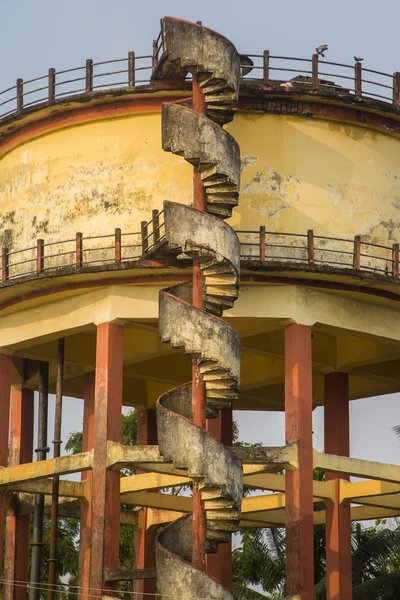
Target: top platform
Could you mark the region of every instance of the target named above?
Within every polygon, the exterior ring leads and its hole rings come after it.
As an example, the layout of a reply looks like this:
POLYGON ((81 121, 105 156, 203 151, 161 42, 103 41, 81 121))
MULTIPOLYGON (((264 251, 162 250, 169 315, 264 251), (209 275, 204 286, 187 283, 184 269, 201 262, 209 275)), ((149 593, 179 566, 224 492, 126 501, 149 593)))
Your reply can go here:
MULTIPOLYGON (((0 92, 0 135, 5 134, 8 128, 3 126, 12 125, 22 117, 47 107, 63 106, 78 102, 85 102, 108 95, 119 96, 128 93, 150 93, 169 89, 190 91, 190 76, 159 80, 159 67, 163 62, 162 34, 153 43, 153 54, 136 56, 135 52, 129 52, 126 57, 98 62, 88 59, 84 65, 58 71, 52 67, 46 74, 29 80, 17 79, 16 84, 0 92)), ((289 57, 274 55, 267 50, 260 54, 242 55, 242 75, 239 93, 253 95, 258 91, 270 92, 284 96, 311 96, 327 100, 332 99, 348 104, 363 106, 378 111, 400 115, 400 72, 391 74, 366 68, 359 62, 352 65, 322 60, 315 54, 310 58, 289 57)))

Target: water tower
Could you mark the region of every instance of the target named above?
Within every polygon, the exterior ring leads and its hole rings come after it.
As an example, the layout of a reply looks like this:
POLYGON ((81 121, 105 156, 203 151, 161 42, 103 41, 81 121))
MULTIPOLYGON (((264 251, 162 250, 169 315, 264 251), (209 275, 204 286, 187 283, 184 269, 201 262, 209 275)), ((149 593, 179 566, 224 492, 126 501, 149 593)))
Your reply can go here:
POLYGON ((351 599, 350 522, 399 515, 400 466, 349 458, 349 401, 400 391, 399 262, 399 77, 353 65, 337 65, 316 55, 309 59, 260 54, 244 57, 227 38, 201 25, 165 17, 151 55, 94 63, 23 81, 0 93, 0 206, 2 246, 0 297, 0 439, 1 529, 6 517, 2 575, 6 599, 39 598, 39 585, 49 584, 49 600, 54 596, 58 516, 80 516, 80 596, 113 595, 120 580, 132 580, 137 599, 159 592, 162 596, 232 598, 231 535, 240 527, 286 527, 287 598, 313 599, 313 525, 325 523, 327 535, 327 599, 351 599), (268 423, 268 411, 285 411, 286 446, 258 448, 232 448, 232 409, 252 411, 268 423), (82 399, 84 408, 82 453, 70 457, 61 451, 61 415, 71 397, 82 399), (118 569, 120 523, 136 529, 136 560, 129 572, 118 569), (138 446, 121 445, 121 407, 132 406, 139 410, 138 446), (49 582, 40 582, 43 513, 50 512, 52 525, 49 582), (325 454, 312 449, 312 410, 325 405, 325 454), (47 432, 48 393, 57 394, 54 431, 47 432), (192 496, 171 495, 165 488, 191 486, 192 496), (273 494, 256 493, 242 499, 243 486, 273 494), (325 471, 325 481, 313 481, 313 468, 325 471), (39 391, 38 416, 34 424, 34 391, 39 391), (120 477, 124 468, 136 469, 136 475, 120 477), (58 477, 81 472, 81 481, 58 477), (349 475, 366 479, 350 484, 349 475), (33 531, 29 531, 29 513, 33 513, 33 531), (39 432, 33 448, 33 427, 39 432))

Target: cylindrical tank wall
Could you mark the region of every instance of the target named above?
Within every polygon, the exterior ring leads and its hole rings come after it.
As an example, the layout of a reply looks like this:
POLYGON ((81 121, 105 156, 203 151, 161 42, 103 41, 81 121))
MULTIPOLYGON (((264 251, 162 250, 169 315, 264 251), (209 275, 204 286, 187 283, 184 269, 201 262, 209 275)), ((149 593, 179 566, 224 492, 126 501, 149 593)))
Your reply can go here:
MULTIPOLYGON (((38 237, 47 242, 70 238, 79 230, 86 236, 111 233, 116 226, 126 232, 139 230, 140 220, 149 219, 153 208, 161 209, 164 198, 186 204, 191 201, 191 168, 182 158, 178 160, 162 150, 160 113, 152 113, 80 124, 23 141, 0 159, 0 221, 3 244, 16 250, 33 245, 38 237)), ((360 127, 315 119, 273 115, 240 113, 227 128, 240 144, 243 164, 241 202, 231 221, 235 228, 256 230, 261 224, 273 231, 304 233, 313 228, 316 234, 345 238, 360 234, 368 241, 387 245, 398 240, 400 193, 400 142, 393 137, 360 127)))

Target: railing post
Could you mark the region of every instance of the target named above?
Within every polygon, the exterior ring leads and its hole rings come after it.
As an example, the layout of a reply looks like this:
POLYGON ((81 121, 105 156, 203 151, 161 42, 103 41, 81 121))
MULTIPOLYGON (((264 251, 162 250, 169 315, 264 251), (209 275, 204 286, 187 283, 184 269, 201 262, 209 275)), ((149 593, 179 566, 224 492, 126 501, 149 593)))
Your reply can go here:
POLYGON ((314 244, 314 233, 312 229, 307 230, 307 242, 308 258, 308 262, 310 263, 314 263, 314 249, 315 251, 314 244))
POLYGON ((23 108, 23 79, 17 79, 16 82, 16 92, 17 110, 18 114, 23 108))
POLYGON ((261 261, 265 261, 266 255, 266 243, 265 226, 260 226, 259 233, 259 237, 260 255, 260 259, 261 261))
POLYGON ((135 52, 131 51, 128 54, 128 86, 130 87, 134 87, 135 85, 135 52))
POLYGON ((355 94, 358 98, 362 96, 362 67, 361 62, 356 62, 355 65, 355 94))
POLYGON ((312 55, 312 88, 314 91, 318 90, 319 85, 318 66, 318 53, 317 55, 316 53, 312 55))
POLYGON ((44 240, 42 239, 38 239, 37 242, 37 267, 36 269, 38 274, 43 272, 44 264, 44 240))
POLYGON ((49 68, 48 75, 48 103, 50 104, 54 103, 55 99, 55 69, 53 68, 49 68))
POLYGON ((121 263, 121 229, 119 228, 115 228, 115 261, 116 265, 121 263))
POLYGON ((76 268, 79 269, 82 267, 82 250, 83 246, 82 239, 82 233, 77 231, 76 236, 76 268))
POLYGON ((152 215, 153 235, 153 243, 155 247, 160 238, 159 223, 159 212, 157 209, 153 210, 152 211, 152 215))
POLYGON ((148 240, 147 236, 148 232, 148 225, 146 221, 142 221, 141 224, 141 229, 142 249, 142 254, 143 254, 147 251, 148 247, 148 240))
POLYGON ((270 58, 270 54, 269 50, 264 50, 263 57, 263 84, 265 87, 269 87, 270 83, 269 66, 270 58))
POLYGON ((399 243, 394 243, 392 249, 392 275, 397 278, 399 277, 399 243))
POLYGON ((86 62, 86 80, 85 89, 86 93, 92 92, 93 88, 93 60, 91 59, 87 59, 86 62))
POLYGON ((357 270, 360 270, 360 262, 361 258, 360 254, 361 250, 361 239, 359 235, 356 235, 354 238, 353 262, 353 268, 357 270))
POLYGON ((400 72, 394 72, 393 77, 393 102, 396 106, 400 106, 400 72))
POLYGON ((4 247, 2 249, 2 281, 7 281, 8 277, 8 249, 4 247))
POLYGON ((153 44, 152 61, 152 72, 153 70, 154 72, 158 65, 158 53, 157 40, 153 40, 153 44))

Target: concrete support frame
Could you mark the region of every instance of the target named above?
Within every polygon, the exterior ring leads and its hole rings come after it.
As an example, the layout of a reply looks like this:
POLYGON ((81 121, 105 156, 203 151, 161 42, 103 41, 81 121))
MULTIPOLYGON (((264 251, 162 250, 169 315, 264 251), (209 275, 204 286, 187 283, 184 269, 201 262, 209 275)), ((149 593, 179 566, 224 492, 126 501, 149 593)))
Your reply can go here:
POLYGON ((106 470, 107 454, 107 440, 121 442, 121 426, 123 365, 123 327, 108 322, 98 325, 97 330, 95 391, 94 448, 92 498, 92 523, 90 569, 90 598, 98 597, 100 589, 111 590, 116 589, 117 584, 104 582, 104 572, 118 569, 120 529, 120 472, 106 470))
MULTIPOLYGON (((9 428, 10 406, 11 383, 12 373, 12 360, 11 356, 5 355, 0 355, 0 412, 1 416, 0 423, 0 467, 6 467, 8 463, 8 446, 9 428)), ((0 541, 4 540, 4 526, 5 520, 6 498, 5 494, 0 494, 0 541)), ((0 577, 4 580, 3 559, 3 542, 0 545, 0 577)))
MULTIPOLYGON (((81 503, 80 535, 79 562, 79 584, 81 592, 81 598, 87 599, 90 586, 90 567, 91 545, 92 517, 92 507, 91 503, 81 503)), ((82 450, 83 452, 92 450, 94 445, 94 409, 95 387, 95 371, 85 374, 84 391, 84 410, 83 417, 82 450)), ((92 473, 90 470, 82 473, 81 480, 89 480, 89 497, 91 497, 92 491, 92 473)))
MULTIPOLYGON (((207 574, 213 577, 222 583, 228 589, 232 590, 232 542, 218 544, 218 552, 206 555, 206 570, 207 574)), ((233 446, 233 430, 232 409, 219 410, 218 418, 207 420, 207 431, 226 446, 233 446)))
MULTIPOLYGON (((352 566, 351 543, 351 524, 350 505, 340 504, 340 478, 349 481, 349 476, 326 472, 325 476, 327 481, 335 481, 335 502, 326 506, 326 526, 327 600, 352 600, 352 566)), ((349 419, 349 374, 335 372, 325 375, 324 384, 324 417, 325 453, 349 457, 350 452, 349 419)))
POLYGON ((286 471, 285 481, 286 497, 286 593, 289 598, 293 597, 297 600, 313 600, 314 596, 313 524, 313 463, 312 440, 312 370, 311 327, 292 323, 285 330, 285 399, 286 443, 298 442, 299 468, 293 471, 286 471))
MULTIPOLYGON (((12 390, 11 399, 10 441, 9 456, 9 466, 32 462, 33 451, 34 391, 23 388, 12 390)), ((29 534, 29 515, 21 515, 17 513, 6 517, 6 536, 4 566, 4 578, 6 582, 26 582, 28 578, 29 534)), ((26 600, 27 587, 22 585, 15 586, 5 584, 4 589, 4 600, 26 600)))
MULTIPOLYGON (((154 529, 146 529, 148 508, 143 508, 141 511, 140 520, 142 527, 141 531, 135 531, 135 568, 139 569, 156 568, 155 546, 156 532, 154 529)), ((158 441, 157 435, 156 410, 141 410, 138 415, 138 424, 137 445, 157 445, 158 441)), ((156 594, 156 579, 135 579, 133 586, 134 595, 140 600, 147 598, 146 594, 156 594)))

